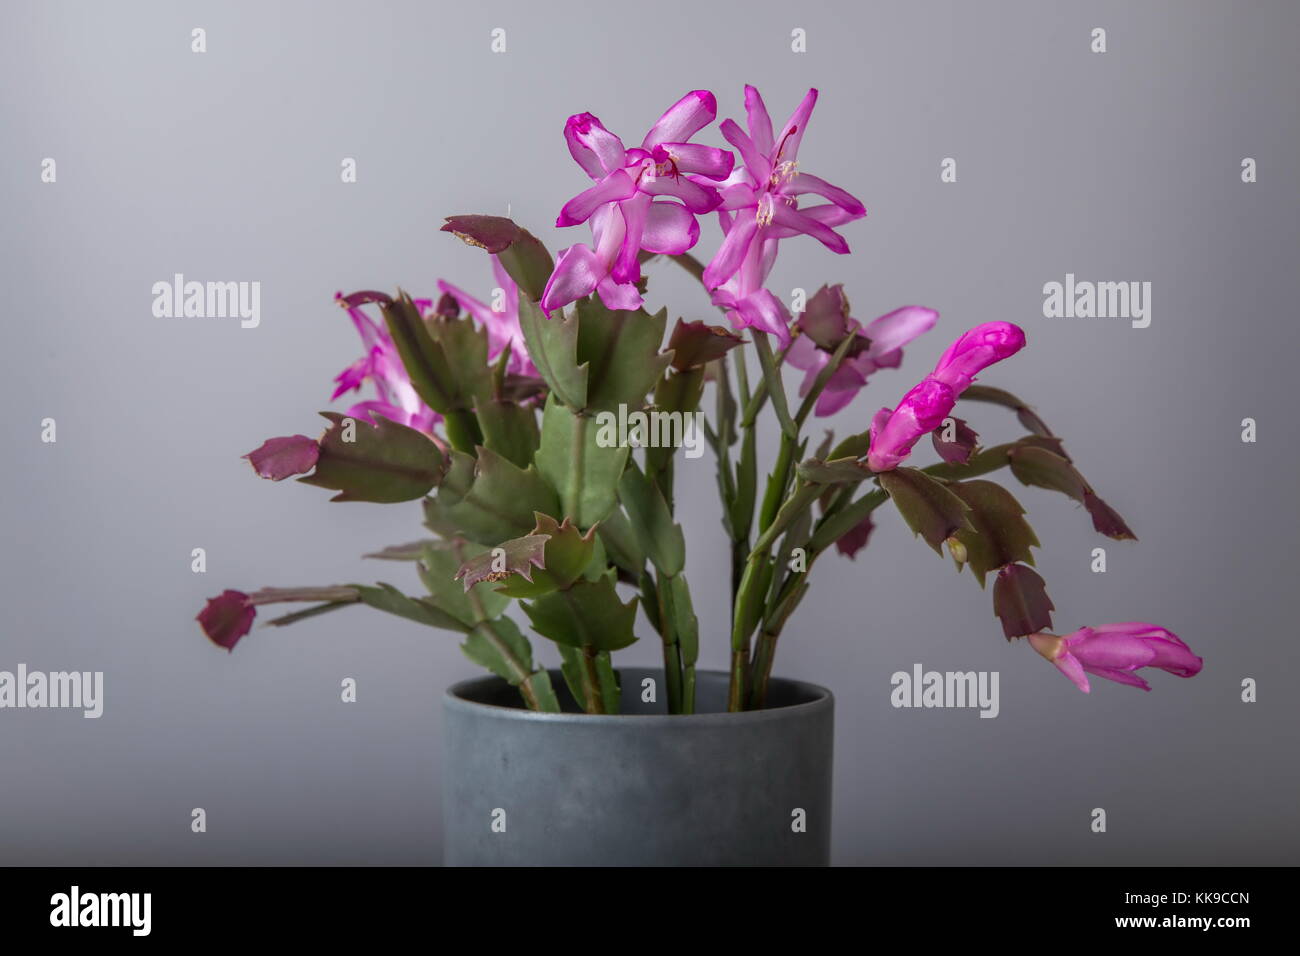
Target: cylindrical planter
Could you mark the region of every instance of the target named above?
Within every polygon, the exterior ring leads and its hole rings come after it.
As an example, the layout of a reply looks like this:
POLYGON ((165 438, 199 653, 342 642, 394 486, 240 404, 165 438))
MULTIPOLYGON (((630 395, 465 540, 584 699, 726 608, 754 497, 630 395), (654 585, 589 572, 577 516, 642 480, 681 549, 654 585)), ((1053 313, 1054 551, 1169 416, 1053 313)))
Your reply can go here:
MULTIPOLYGON (((621 715, 547 714, 524 710, 517 690, 494 676, 453 685, 444 698, 444 861, 449 865, 824 865, 829 863, 834 703, 829 690, 797 681, 772 679, 766 710, 726 714, 727 674, 701 671, 697 676, 697 714, 671 716, 664 713, 662 669, 620 668, 622 707, 621 715), (642 702, 646 679, 653 680, 659 703, 642 702)), ((563 682, 557 671, 552 678, 564 701, 563 682)))

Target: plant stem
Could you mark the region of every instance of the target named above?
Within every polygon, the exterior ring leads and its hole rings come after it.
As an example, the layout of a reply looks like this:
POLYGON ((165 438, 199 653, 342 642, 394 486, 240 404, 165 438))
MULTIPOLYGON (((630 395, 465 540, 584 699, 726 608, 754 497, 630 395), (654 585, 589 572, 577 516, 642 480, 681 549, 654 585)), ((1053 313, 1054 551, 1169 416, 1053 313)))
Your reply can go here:
POLYGON ((621 711, 620 688, 616 673, 613 667, 611 655, 609 651, 598 651, 595 656, 597 679, 600 689, 603 712, 609 714, 617 714, 621 711))
POLYGON ((728 712, 738 712, 744 710, 744 697, 746 676, 745 672, 748 665, 748 651, 744 648, 737 650, 733 648, 731 664, 728 700, 728 712))
POLYGON ((793 439, 797 439, 798 429, 790 415, 785 392, 778 367, 765 334, 753 335, 753 342, 762 369, 764 381, 783 434, 793 439))
POLYGON ((450 409, 444 417, 444 426, 449 444, 455 449, 467 454, 474 455, 476 446, 482 443, 483 437, 474 412, 468 409, 450 409))
MULTIPOLYGON (((739 403, 742 409, 747 409, 751 399, 748 376, 748 368, 741 349, 736 349, 731 354, 735 356, 735 365, 739 403)), ((748 423, 752 425, 752 420, 745 418, 748 423)))
POLYGON ((789 480, 792 468, 796 441, 783 432, 781 439, 776 462, 766 487, 759 522, 760 533, 766 529, 774 519, 781 505, 789 484, 789 480))
POLYGON ((767 691, 779 633, 765 628, 759 636, 755 650, 748 709, 755 710, 761 709, 765 706, 767 691))
POLYGON ((529 672, 505 641, 501 639, 492 626, 492 620, 483 620, 474 625, 473 631, 481 635, 499 654, 512 674, 510 682, 518 688, 529 709, 539 711, 544 710, 529 680, 535 672, 529 672))
POLYGON ((587 713, 592 714, 606 714, 606 709, 597 669, 596 658, 598 652, 592 646, 583 646, 582 651, 582 682, 587 713))
POLYGON ((736 598, 732 631, 732 661, 729 688, 728 710, 743 710, 746 698, 747 671, 749 666, 750 636, 760 615, 762 599, 766 590, 763 571, 768 559, 769 544, 754 547, 745 564, 736 598))
POLYGON ((663 645, 665 674, 668 697, 668 711, 671 715, 684 713, 682 671, 679 645, 675 642, 665 641, 663 645))
POLYGON ((670 714, 678 714, 682 712, 683 703, 682 690, 682 670, 680 648, 676 633, 676 624, 671 594, 671 580, 665 580, 656 571, 656 591, 663 649, 666 688, 668 697, 668 709, 670 714))

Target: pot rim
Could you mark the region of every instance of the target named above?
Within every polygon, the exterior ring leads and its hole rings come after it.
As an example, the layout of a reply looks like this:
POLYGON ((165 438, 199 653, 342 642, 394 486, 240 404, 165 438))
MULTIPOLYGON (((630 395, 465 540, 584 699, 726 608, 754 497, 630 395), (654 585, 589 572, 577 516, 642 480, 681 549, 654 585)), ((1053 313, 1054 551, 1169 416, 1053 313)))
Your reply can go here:
MULTIPOLYGON (((506 706, 481 702, 464 695, 486 686, 510 685, 498 675, 485 675, 460 681, 447 688, 443 695, 444 707, 465 712, 482 712, 493 717, 546 723, 587 725, 616 724, 671 725, 685 728, 723 724, 732 725, 760 724, 780 720, 796 719, 833 708, 834 696, 830 690, 819 685, 791 678, 773 677, 770 682, 791 688, 812 698, 800 703, 755 711, 700 713, 694 714, 600 714, 539 712, 522 707, 506 706)), ((626 672, 663 673, 663 668, 633 666, 619 669, 626 672)), ((729 679, 729 672, 713 670, 697 670, 697 678, 707 675, 729 679)), ((563 679, 559 670, 547 668, 553 679, 563 679)))

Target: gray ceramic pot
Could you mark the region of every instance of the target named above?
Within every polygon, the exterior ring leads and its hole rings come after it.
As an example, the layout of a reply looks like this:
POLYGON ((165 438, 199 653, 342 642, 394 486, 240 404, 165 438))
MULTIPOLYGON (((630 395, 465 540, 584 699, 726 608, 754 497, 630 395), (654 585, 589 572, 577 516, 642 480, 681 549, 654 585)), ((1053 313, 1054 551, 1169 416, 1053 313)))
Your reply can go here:
MULTIPOLYGON (((662 705, 641 702, 642 681, 650 677, 662 689, 662 671, 622 667, 622 715, 538 714, 522 708, 517 691, 495 676, 457 683, 445 695, 443 778, 445 862, 450 865, 820 865, 829 863, 834 698, 824 687, 773 678, 767 710, 735 714, 725 713, 727 674, 699 672, 697 715, 667 716, 662 705)), ((556 690, 564 688, 560 674, 554 673, 556 690)))

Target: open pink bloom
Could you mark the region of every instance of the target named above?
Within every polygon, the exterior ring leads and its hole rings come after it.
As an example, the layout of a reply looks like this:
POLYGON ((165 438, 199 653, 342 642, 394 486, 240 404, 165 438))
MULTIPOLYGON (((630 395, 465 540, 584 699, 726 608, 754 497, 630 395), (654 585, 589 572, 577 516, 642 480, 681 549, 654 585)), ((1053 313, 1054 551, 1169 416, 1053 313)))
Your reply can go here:
POLYGON ((871 441, 867 462, 872 471, 879 472, 894 469, 909 456, 914 445, 921 437, 939 427, 952 410, 959 396, 983 369, 1016 353, 1026 344, 1023 330, 1009 322, 992 322, 980 325, 963 334, 942 355, 934 371, 906 394, 895 410, 882 408, 873 419, 870 427, 871 441))
POLYGON ((1202 669, 1203 659, 1195 655, 1181 639, 1166 629, 1144 622, 1127 622, 1100 626, 1095 628, 1085 627, 1062 637, 1042 632, 1029 635, 1028 640, 1037 652, 1049 660, 1084 693, 1090 693, 1089 674, 1150 691, 1150 685, 1134 672, 1143 667, 1155 667, 1184 678, 1195 676, 1202 669))
POLYGON ((784 305, 764 286, 776 256, 778 240, 800 234, 810 235, 838 254, 849 253, 848 243, 832 228, 867 215, 862 203, 846 191, 815 176, 797 171, 799 146, 819 93, 811 88, 778 135, 774 135, 770 117, 757 88, 746 85, 745 94, 748 133, 730 118, 720 126, 721 133, 740 153, 744 166, 736 170, 719 186, 723 200, 718 215, 726 238, 704 272, 704 283, 713 293, 714 303, 727 310, 728 318, 736 328, 752 327, 777 335, 783 345, 789 340, 789 315, 784 305), (800 210, 800 196, 819 195, 829 202, 800 210))
POLYGON ((503 296, 502 309, 498 311, 446 281, 439 280, 438 287, 441 292, 449 295, 487 331, 489 342, 489 361, 494 362, 508 344, 510 351, 507 369, 511 373, 535 377, 539 374, 530 359, 519 322, 518 287, 494 254, 491 258, 495 280, 503 296))
POLYGON ((638 253, 678 254, 691 249, 699 238, 696 216, 716 209, 722 200, 710 182, 728 177, 735 161, 730 151, 687 142, 692 136, 716 118, 716 100, 711 92, 692 91, 668 109, 650 130, 639 147, 628 148, 590 112, 568 117, 564 133, 571 155, 596 184, 567 202, 556 219, 557 228, 590 221, 595 245, 576 244, 561 253, 540 301, 545 314, 595 292, 610 309, 637 309, 643 302, 636 285, 641 275, 638 253))
POLYGON ((815 414, 820 417, 832 415, 853 400, 872 373, 882 368, 897 368, 901 362, 903 346, 933 328, 939 315, 935 310, 917 306, 906 306, 872 320, 865 326, 847 315, 848 305, 840 286, 825 287, 809 300, 808 307, 797 322, 803 334, 796 338, 785 355, 787 363, 806 372, 799 394, 806 395, 819 375, 830 361, 831 353, 841 345, 846 335, 854 335, 857 340, 826 384, 815 405, 815 414))
MULTIPOLYGON (((336 399, 347 392, 359 390, 369 380, 374 386, 379 398, 356 403, 345 414, 373 423, 370 413, 375 412, 386 418, 432 435, 434 426, 442 417, 423 403, 412 385, 395 346, 386 329, 367 316, 361 306, 385 299, 381 293, 359 292, 348 296, 337 293, 336 300, 346 307, 366 349, 366 354, 336 377, 337 386, 331 398, 336 399)), ((430 300, 414 300, 422 314, 431 308, 430 300)))

